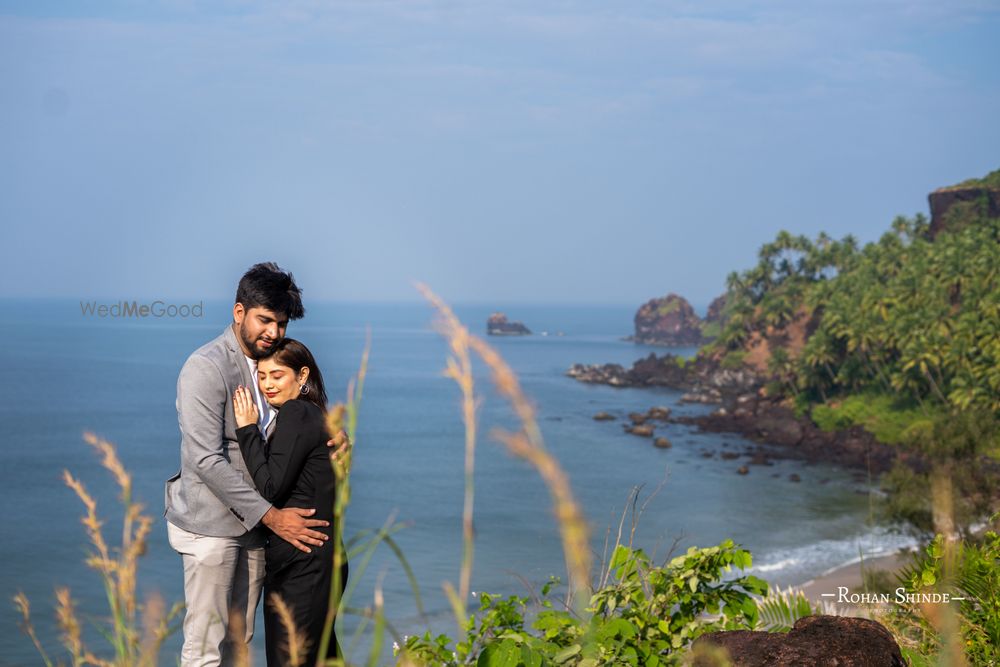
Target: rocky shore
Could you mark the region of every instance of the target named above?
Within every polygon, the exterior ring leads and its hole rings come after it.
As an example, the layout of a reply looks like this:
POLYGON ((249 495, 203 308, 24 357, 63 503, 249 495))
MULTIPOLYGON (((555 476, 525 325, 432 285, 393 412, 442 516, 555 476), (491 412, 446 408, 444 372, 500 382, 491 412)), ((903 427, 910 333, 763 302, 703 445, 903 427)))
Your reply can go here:
MULTIPOLYGON (((693 425, 706 432, 736 433, 763 446, 752 454, 752 462, 766 462, 766 458, 790 458, 816 462, 828 462, 877 474, 889 470, 898 457, 907 455, 893 446, 878 442, 871 434, 859 427, 831 432, 822 431, 807 417, 799 417, 783 402, 767 395, 763 377, 748 368, 728 369, 705 357, 687 360, 668 354, 661 356, 650 354, 627 369, 618 364, 590 365, 574 364, 566 374, 581 382, 604 384, 616 387, 637 387, 664 386, 685 391, 681 401, 719 405, 717 409, 706 415, 694 416, 667 416, 663 421, 693 425)), ((641 429, 636 433, 634 419, 630 433, 653 436, 641 429)))

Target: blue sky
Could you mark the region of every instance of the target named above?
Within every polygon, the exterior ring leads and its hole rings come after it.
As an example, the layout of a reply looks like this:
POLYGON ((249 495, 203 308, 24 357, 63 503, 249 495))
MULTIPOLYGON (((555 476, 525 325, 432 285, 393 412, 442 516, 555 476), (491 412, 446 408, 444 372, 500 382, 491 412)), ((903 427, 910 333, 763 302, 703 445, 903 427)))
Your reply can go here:
POLYGON ((253 262, 271 258, 293 270, 310 298, 349 300, 420 300, 412 281, 425 281, 449 301, 636 303, 674 290, 701 304, 722 291, 727 272, 753 265, 757 249, 780 230, 875 240, 896 215, 925 211, 929 190, 1000 168, 1000 2, 920 0, 773 0, 769 2, 478 2, 310 1, 0 2, 0 217, 4 228, 2 297, 213 298, 230 296, 240 273, 253 262))

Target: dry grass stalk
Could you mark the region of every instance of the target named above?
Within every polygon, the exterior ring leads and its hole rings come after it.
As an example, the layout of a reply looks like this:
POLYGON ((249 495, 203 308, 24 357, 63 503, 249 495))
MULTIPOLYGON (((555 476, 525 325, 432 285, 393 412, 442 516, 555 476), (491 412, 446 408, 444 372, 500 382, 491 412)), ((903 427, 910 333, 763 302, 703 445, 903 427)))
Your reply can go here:
POLYGON ((78 497, 83 503, 87 511, 81 522, 87 530, 87 534, 97 553, 89 557, 86 562, 91 567, 98 570, 104 577, 110 577, 118 566, 111 558, 109 549, 102 532, 103 523, 99 518, 96 511, 96 502, 80 481, 73 477, 70 472, 64 469, 63 474, 64 483, 75 492, 78 497))
POLYGON ((21 629, 31 640, 47 667, 52 667, 52 663, 42 645, 31 621, 30 601, 24 593, 19 591, 12 599, 22 618, 20 625, 21 629))
POLYGON ((366 377, 371 345, 371 329, 366 332, 366 342, 357 376, 349 381, 346 402, 333 405, 327 412, 326 425, 328 433, 336 440, 346 435, 349 445, 343 455, 335 459, 331 452, 331 463, 336 479, 336 493, 334 501, 333 548, 333 573, 329 595, 328 611, 318 650, 319 661, 329 665, 344 664, 342 655, 339 659, 325 660, 330 644, 334 639, 334 630, 338 609, 346 602, 342 600, 341 566, 347 559, 343 544, 343 528, 346 509, 350 502, 350 474, 359 409, 366 377))
POLYGON ((287 640, 281 647, 287 656, 287 667, 300 667, 304 664, 309 648, 309 641, 304 632, 297 628, 292 610, 277 593, 272 593, 267 600, 277 614, 286 633, 287 640))
POLYGON ((376 667, 381 653, 383 639, 387 623, 386 622, 384 610, 384 600, 382 583, 384 572, 380 572, 376 580, 373 596, 373 605, 372 616, 374 620, 372 647, 366 663, 367 667, 376 667))
POLYGON ((227 640, 224 647, 223 658, 223 664, 231 664, 235 667, 252 667, 252 660, 245 637, 246 633, 246 621, 243 614, 234 608, 230 610, 229 621, 227 628, 227 640))
POLYGON ((169 621, 183 609, 183 605, 178 603, 168 612, 161 596, 153 594, 149 597, 144 605, 143 612, 143 636, 139 658, 138 665, 154 667, 157 663, 158 653, 163 641, 170 635, 169 621))
POLYGON ((440 315, 439 330, 448 342, 452 355, 447 359, 444 374, 456 382, 462 394, 462 409, 465 432, 465 444, 463 524, 463 544, 459 588, 456 593, 451 586, 446 586, 446 593, 451 601, 461 625, 467 622, 466 604, 470 593, 472 568, 474 560, 474 478, 477 425, 476 413, 479 403, 475 395, 470 350, 470 333, 454 314, 451 308, 425 286, 417 286, 428 300, 432 302, 440 315))
POLYGON ((98 451, 102 455, 101 465, 112 473, 121 490, 123 502, 127 504, 131 503, 132 479, 118 457, 114 446, 109 442, 100 438, 91 432, 84 432, 84 440, 98 451))
POLYGON ((546 482, 553 500, 555 514, 560 526, 564 555, 569 576, 571 593, 588 591, 590 582, 591 556, 589 545, 589 529, 582 513, 572 494, 568 478, 555 459, 546 451, 537 447, 522 433, 512 433, 497 428, 491 433, 494 437, 504 443, 511 452, 532 464, 546 482))
POLYGON ((56 611, 57 622, 61 632, 61 641, 70 653, 74 667, 83 664, 83 660, 85 651, 81 637, 81 627, 76 615, 75 607, 68 588, 61 587, 56 589, 56 598, 57 602, 56 611))
MULTIPOLYGON (((469 333, 460 323, 447 305, 425 285, 418 284, 418 288, 440 313, 449 332, 459 327, 464 330, 457 344, 466 345, 490 368, 493 382, 499 391, 510 403, 521 424, 521 431, 516 433, 499 430, 494 431, 492 435, 506 445, 509 451, 526 460, 535 467, 548 487, 553 500, 555 513, 559 525, 570 584, 570 593, 589 590, 591 559, 589 540, 589 530, 581 510, 572 493, 568 478, 554 457, 545 449, 534 407, 521 388, 515 373, 496 351, 482 339, 469 333)), ((586 603, 585 596, 576 596, 580 605, 586 603)))
POLYGON ((586 591, 589 587, 591 563, 591 554, 589 542, 589 530, 582 512, 572 493, 569 479, 556 460, 545 448, 537 422, 534 408, 521 389, 516 376, 511 368, 493 348, 480 338, 472 336, 469 343, 492 371, 494 381, 501 393, 510 401, 522 424, 522 433, 513 433, 497 429, 492 435, 503 442, 511 452, 527 460, 534 465, 546 483, 553 499, 556 516, 559 522, 569 577, 571 592, 586 591))
MULTIPOLYGON (((156 664, 159 648, 172 631, 169 623, 184 608, 178 603, 165 615, 163 602, 155 598, 143 606, 145 628, 145 638, 140 636, 136 617, 140 607, 137 603, 136 590, 138 558, 145 553, 153 519, 143 513, 143 506, 132 499, 132 478, 120 460, 113 445, 91 433, 86 433, 83 438, 98 451, 103 467, 110 471, 119 487, 124 508, 121 546, 111 548, 103 535, 103 522, 97 514, 97 502, 82 483, 67 470, 63 470, 63 480, 82 502, 86 511, 81 520, 93 549, 84 562, 101 575, 110 612, 110 628, 100 630, 115 650, 113 659, 99 658, 87 648, 82 638, 81 625, 68 587, 56 590, 56 614, 60 635, 59 639, 70 655, 73 665, 91 665, 99 667, 142 667, 156 664)), ((29 636, 47 665, 51 664, 30 624, 30 606, 27 597, 19 593, 14 600, 24 620, 22 627, 29 636)))

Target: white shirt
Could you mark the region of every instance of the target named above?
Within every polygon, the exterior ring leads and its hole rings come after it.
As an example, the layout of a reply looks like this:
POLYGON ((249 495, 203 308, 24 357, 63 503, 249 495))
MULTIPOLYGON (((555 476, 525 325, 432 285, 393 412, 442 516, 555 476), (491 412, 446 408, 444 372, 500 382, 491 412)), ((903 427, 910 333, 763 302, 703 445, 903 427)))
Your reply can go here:
POLYGON ((267 428, 276 414, 269 404, 264 398, 259 386, 256 360, 246 355, 244 355, 250 370, 253 381, 253 390, 259 414, 258 427, 262 434, 266 440, 267 434, 267 428))

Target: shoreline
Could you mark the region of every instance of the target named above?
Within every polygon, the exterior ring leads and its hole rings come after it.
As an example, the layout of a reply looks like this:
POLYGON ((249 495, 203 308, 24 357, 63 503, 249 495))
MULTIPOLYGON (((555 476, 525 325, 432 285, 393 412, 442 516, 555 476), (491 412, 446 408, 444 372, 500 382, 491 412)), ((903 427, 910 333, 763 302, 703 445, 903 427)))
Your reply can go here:
POLYGON ((812 463, 821 462, 878 475, 889 470, 900 460, 912 466, 920 464, 918 453, 880 442, 872 433, 857 425, 824 432, 809 416, 798 416, 782 397, 766 395, 764 378, 751 368, 727 369, 711 359, 697 357, 678 362, 680 358, 668 352, 662 357, 653 353, 635 361, 629 370, 618 364, 574 364, 564 373, 579 382, 622 388, 666 387, 684 393, 679 402, 705 405, 706 411, 702 414, 667 416, 665 422, 696 427, 702 433, 734 433, 755 444, 745 452, 747 456, 803 460, 812 463))
POLYGON ((885 571, 891 574, 897 573, 910 562, 911 551, 902 549, 892 553, 875 556, 836 567, 814 578, 797 585, 793 585, 792 588, 803 593, 811 604, 834 605, 839 608, 860 611, 859 605, 838 602, 837 595, 842 587, 847 587, 849 594, 864 593, 864 584, 863 571, 885 571))

